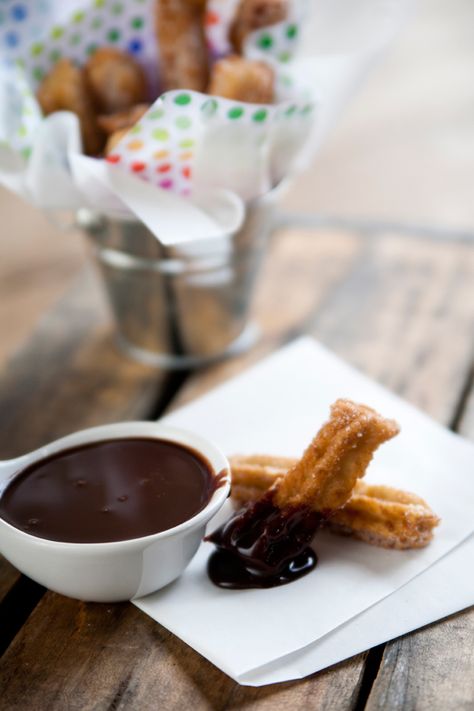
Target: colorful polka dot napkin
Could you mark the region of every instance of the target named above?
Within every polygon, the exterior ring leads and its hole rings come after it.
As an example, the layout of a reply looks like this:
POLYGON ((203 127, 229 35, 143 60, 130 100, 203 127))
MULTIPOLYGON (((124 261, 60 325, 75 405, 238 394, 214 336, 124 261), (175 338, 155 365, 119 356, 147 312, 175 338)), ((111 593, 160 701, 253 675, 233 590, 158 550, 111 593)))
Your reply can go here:
MULTIPOLYGON (((187 197, 197 188, 228 188, 248 199, 264 192, 282 179, 301 149, 314 121, 315 99, 307 88, 302 89, 291 69, 307 0, 293 0, 286 22, 256 31, 246 42, 245 53, 248 57, 264 59, 275 68, 277 103, 273 105, 253 105, 217 98, 191 91, 173 91, 159 96, 145 115, 124 137, 108 158, 109 163, 118 165, 161 189, 187 197)), ((39 84, 60 58, 66 57, 82 65, 99 47, 112 46, 130 53, 142 65, 155 86, 159 86, 159 54, 154 28, 154 12, 156 0, 97 0, 67 3, 75 10, 64 20, 65 4, 54 0, 22 1, 0 1, 0 56, 7 61, 0 75, 0 96, 7 107, 8 121, 0 122, 0 143, 24 157, 26 170, 43 119, 34 96, 39 84)), ((209 0, 205 22, 210 55, 215 58, 229 53, 228 30, 238 0, 209 0)))

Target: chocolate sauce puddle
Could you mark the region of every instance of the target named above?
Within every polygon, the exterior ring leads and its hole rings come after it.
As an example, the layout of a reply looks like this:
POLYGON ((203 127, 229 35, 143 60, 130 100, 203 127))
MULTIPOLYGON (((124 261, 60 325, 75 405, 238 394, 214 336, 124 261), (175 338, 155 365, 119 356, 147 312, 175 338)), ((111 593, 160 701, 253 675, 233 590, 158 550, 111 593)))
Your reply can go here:
POLYGON ((227 589, 266 588, 287 584, 307 574, 316 567, 317 557, 309 545, 324 517, 307 507, 280 509, 272 502, 272 495, 270 491, 265 497, 240 509, 226 523, 204 539, 215 544, 217 549, 210 557, 208 563, 208 575, 214 584, 227 589))

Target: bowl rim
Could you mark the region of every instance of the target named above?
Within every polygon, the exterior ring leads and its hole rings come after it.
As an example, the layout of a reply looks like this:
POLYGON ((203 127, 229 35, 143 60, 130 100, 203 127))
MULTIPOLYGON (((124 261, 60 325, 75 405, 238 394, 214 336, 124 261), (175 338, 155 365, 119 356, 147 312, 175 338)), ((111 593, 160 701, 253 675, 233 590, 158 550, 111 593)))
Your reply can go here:
POLYGON ((190 430, 160 422, 140 421, 129 421, 97 426, 77 431, 56 440, 24 456, 19 458, 19 468, 11 475, 10 482, 31 464, 70 447, 109 439, 116 439, 140 437, 174 442, 197 451, 209 464, 215 477, 224 471, 223 484, 215 489, 207 504, 192 517, 169 529, 145 536, 114 541, 96 542, 78 542, 58 541, 33 535, 26 532, 9 523, 0 517, 0 529, 4 528, 26 543, 40 547, 65 551, 72 554, 118 552, 124 549, 143 548, 157 541, 173 537, 206 524, 224 503, 230 491, 231 478, 229 462, 221 450, 213 441, 190 430))

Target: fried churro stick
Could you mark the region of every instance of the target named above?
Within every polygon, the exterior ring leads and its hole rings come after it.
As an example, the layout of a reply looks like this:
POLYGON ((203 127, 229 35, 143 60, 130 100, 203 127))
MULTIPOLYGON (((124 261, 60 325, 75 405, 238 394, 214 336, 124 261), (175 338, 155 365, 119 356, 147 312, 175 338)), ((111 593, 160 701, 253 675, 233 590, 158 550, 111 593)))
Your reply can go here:
MULTIPOLYGON (((401 549, 418 548, 427 545, 433 536, 433 530, 440 521, 424 500, 414 494, 386 486, 372 485, 358 480, 351 497, 342 509, 338 510, 326 521, 326 525, 332 532, 350 536, 381 547, 401 549)), ((280 478, 284 477, 289 469, 296 464, 297 459, 257 455, 251 456, 238 456, 231 458, 232 484, 232 497, 239 505, 259 499, 280 478)))
POLYGON ((207 93, 225 98, 252 103, 272 103, 274 99, 274 70, 265 62, 247 59, 234 55, 220 60, 214 64, 207 93))
POLYGON ((161 65, 161 79, 165 90, 184 88, 199 91, 204 91, 208 81, 209 67, 208 54, 203 24, 206 5, 206 0, 157 0, 155 26, 158 40, 161 65))
POLYGON ((104 47, 98 49, 90 58, 84 68, 86 78, 96 105, 100 112, 107 114, 125 110, 139 103, 146 101, 147 97, 147 81, 142 67, 128 54, 112 47, 104 47))
POLYGON ((353 495, 346 505, 335 513, 327 522, 331 531, 356 538, 371 544, 387 548, 405 549, 425 547, 433 537, 433 529, 441 522, 423 499, 413 494, 386 486, 374 485, 358 482, 353 495))
POLYGON ((237 8, 229 33, 229 39, 236 52, 241 53, 245 40, 250 33, 259 29, 276 24, 282 21, 287 17, 288 11, 288 0, 242 0, 237 8))
POLYGON ((100 115, 97 117, 97 121, 100 127, 109 135, 123 129, 129 129, 136 123, 137 123, 144 114, 148 110, 150 105, 145 103, 140 103, 122 111, 107 115, 100 115))
POLYGON ((274 489, 273 499, 278 508, 307 506, 320 512, 325 516, 343 506, 350 497, 357 479, 363 476, 374 452, 380 444, 396 435, 399 431, 399 427, 394 421, 385 419, 369 407, 341 399, 332 404, 330 419, 319 431, 301 458, 287 473, 285 477, 277 482, 274 489))
POLYGON ((300 459, 258 499, 239 510, 225 523, 204 539, 216 545, 216 550, 208 561, 208 572, 213 582, 222 587, 267 587, 290 582, 312 570, 316 563, 314 553, 308 547, 314 535, 329 516, 346 503, 351 495, 357 479, 363 476, 374 452, 380 444, 399 432, 395 422, 385 419, 365 405, 358 405, 348 400, 338 400, 331 408, 330 419, 319 431, 300 459))
POLYGON ((278 479, 286 475, 287 471, 296 464, 297 459, 286 457, 275 457, 264 455, 235 455, 229 459, 231 469, 232 481, 231 496, 234 501, 242 504, 258 499, 275 484, 278 479))
POLYGON ((57 62, 51 71, 42 81, 37 91, 37 98, 43 112, 47 115, 62 110, 71 111, 76 114, 79 120, 84 151, 89 155, 96 155, 100 153, 104 142, 104 136, 97 124, 94 110, 93 101, 83 71, 74 65, 70 60, 63 58, 57 62))

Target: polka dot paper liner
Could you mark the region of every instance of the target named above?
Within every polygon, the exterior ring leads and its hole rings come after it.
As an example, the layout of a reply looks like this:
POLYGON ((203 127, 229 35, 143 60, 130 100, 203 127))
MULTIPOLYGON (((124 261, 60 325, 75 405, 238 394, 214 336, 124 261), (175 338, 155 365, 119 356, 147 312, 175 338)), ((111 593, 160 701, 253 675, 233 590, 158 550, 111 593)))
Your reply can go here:
POLYGON ((50 15, 53 10, 53 0, 0 0, 0 57, 14 59, 22 48, 29 44, 33 39, 46 33, 50 15))
MULTIPOLYGON (((113 153, 106 158, 110 163, 118 164, 163 189, 173 191, 185 196, 191 194, 193 173, 197 152, 204 141, 205 136, 226 130, 229 142, 233 140, 234 130, 240 137, 242 126, 254 140, 271 144, 277 131, 280 139, 291 131, 299 130, 304 131, 313 120, 314 104, 305 100, 277 105, 253 105, 205 95, 197 92, 176 90, 165 94, 156 101, 150 109, 116 146, 113 153)), ((224 154, 222 160, 227 160, 224 154)))
POLYGON ((146 66, 150 61, 156 63, 156 43, 153 30, 153 22, 149 19, 153 17, 154 0, 92 0, 85 8, 74 12, 67 23, 50 26, 47 36, 29 46, 27 51, 22 52, 20 58, 26 74, 34 89, 60 58, 66 57, 81 64, 85 63, 90 55, 99 47, 112 46, 130 53, 141 63, 146 66))
MULTIPOLYGON (((33 3, 25 0, 0 0, 0 52, 10 42, 10 54, 17 62, 16 72, 22 72, 22 100, 17 102, 19 114, 18 130, 9 144, 27 157, 31 149, 34 134, 41 117, 34 95, 38 85, 60 58, 66 57, 83 65, 98 47, 113 46, 132 54, 152 76, 158 65, 154 20, 155 0, 90 0, 84 3, 63 23, 47 22, 47 31, 36 32, 34 42, 26 41, 31 35, 35 14, 42 5, 43 13, 53 0, 37 0, 33 3), (8 34, 15 31, 15 40, 8 34), (9 12, 6 23, 5 12, 9 12)), ((243 127, 269 142, 277 124, 280 137, 282 133, 281 123, 308 121, 310 102, 299 97, 295 104, 287 103, 276 106, 255 106, 211 97, 193 92, 178 91, 165 94, 156 101, 141 121, 132 128, 118 145, 109 159, 162 188, 189 195, 193 182, 193 169, 203 132, 234 126, 243 127)), ((291 73, 287 69, 298 40, 302 9, 307 0, 293 0, 287 21, 250 35, 245 48, 246 56, 263 58, 272 63, 276 71, 278 96, 286 98, 292 94, 291 73)), ((216 57, 229 52, 228 31, 238 0, 209 0, 206 18, 206 28, 211 54, 216 57)))

